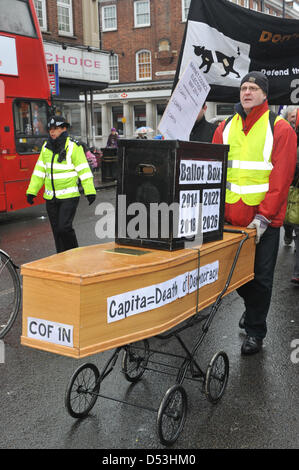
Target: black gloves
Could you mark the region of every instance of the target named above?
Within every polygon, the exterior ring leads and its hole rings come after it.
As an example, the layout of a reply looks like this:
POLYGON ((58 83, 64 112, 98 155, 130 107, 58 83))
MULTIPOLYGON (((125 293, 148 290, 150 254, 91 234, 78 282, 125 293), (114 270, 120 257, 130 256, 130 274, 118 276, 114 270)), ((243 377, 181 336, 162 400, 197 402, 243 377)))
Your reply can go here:
POLYGON ((37 196, 30 194, 28 194, 26 195, 28 204, 33 205, 34 203, 34 198, 37 196))
POLYGON ((92 195, 94 194, 90 195, 87 195, 87 199, 89 203, 89 206, 95 201, 96 197, 96 195, 92 195))

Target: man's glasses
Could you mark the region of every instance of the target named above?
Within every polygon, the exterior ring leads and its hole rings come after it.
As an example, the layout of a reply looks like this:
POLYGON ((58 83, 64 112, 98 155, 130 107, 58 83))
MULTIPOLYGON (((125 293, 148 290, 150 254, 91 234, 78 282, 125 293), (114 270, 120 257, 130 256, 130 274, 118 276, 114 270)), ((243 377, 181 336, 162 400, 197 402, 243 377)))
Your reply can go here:
POLYGON ((243 93, 247 91, 251 92, 253 93, 259 91, 257 90, 261 90, 261 88, 259 87, 254 86, 250 86, 246 87, 247 86, 242 86, 240 89, 241 92, 243 93))

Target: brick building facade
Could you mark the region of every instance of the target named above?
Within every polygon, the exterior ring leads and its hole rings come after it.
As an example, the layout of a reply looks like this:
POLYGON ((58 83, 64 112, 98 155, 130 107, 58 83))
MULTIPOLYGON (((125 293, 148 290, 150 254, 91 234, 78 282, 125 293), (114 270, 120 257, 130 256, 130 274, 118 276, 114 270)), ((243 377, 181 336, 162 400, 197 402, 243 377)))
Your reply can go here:
MULTIPOLYGON (((111 127, 116 127, 120 135, 129 138, 134 136, 136 128, 146 125, 152 128, 157 132, 159 122, 170 96, 191 0, 99 0, 100 32, 101 48, 110 51, 110 83, 109 88, 94 95, 95 109, 95 130, 98 145, 105 145, 111 127)), ((273 15, 299 18, 298 12, 291 8, 294 2, 285 2, 283 9, 283 0, 230 0, 240 6, 273 15)), ((207 115, 208 120, 216 116, 227 116, 233 112, 233 105, 229 103, 209 103, 207 115)))
POLYGON ((101 122, 101 129, 98 128, 102 136, 101 144, 104 145, 111 127, 116 127, 120 135, 129 138, 134 137, 136 128, 147 125, 157 132, 157 127, 169 99, 171 92, 190 2, 189 0, 163 0, 163 2, 156 0, 99 0, 99 8, 101 36, 101 48, 110 51, 110 69, 111 81, 108 89, 94 96, 96 122, 101 122))
MULTIPOLYGON (((173 82, 190 4, 189 0, 34 0, 39 16, 48 61, 57 62, 60 67, 60 82, 62 93, 57 101, 61 110, 70 120, 75 135, 89 141, 100 147, 105 146, 111 127, 116 127, 121 137, 132 138, 137 127, 147 125, 157 132, 158 126, 172 91, 173 82), (61 72, 65 65, 75 65, 77 55, 73 54, 74 48, 85 53, 105 55, 106 63, 106 84, 96 76, 78 78, 78 69, 72 77, 68 69, 65 77, 61 72), (65 64, 64 60, 72 63, 65 64)), ((291 8, 295 2, 279 0, 229 0, 241 6, 273 15, 299 18, 299 12, 291 8)), ((207 118, 230 115, 234 107, 230 104, 209 103, 207 114, 207 118)), ((97 66, 96 58, 92 57, 93 63, 97 66)), ((87 64, 91 56, 87 56, 87 64)))
POLYGON ((100 50, 99 31, 98 4, 96 0, 34 0, 36 10, 39 20, 42 33, 47 64, 58 64, 59 84, 59 94, 53 98, 58 112, 62 113, 72 125, 72 134, 88 142, 92 139, 91 132, 93 116, 92 110, 89 104, 92 100, 93 92, 107 87, 109 80, 109 54, 100 50))

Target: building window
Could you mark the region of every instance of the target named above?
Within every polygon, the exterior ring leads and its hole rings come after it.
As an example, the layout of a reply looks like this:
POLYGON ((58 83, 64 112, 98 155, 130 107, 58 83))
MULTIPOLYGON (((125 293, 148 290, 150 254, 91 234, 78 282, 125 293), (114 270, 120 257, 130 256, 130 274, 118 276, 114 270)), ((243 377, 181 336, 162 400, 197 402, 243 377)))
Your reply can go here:
POLYGON ((219 116, 228 116, 234 114, 234 105, 230 104, 217 104, 216 107, 216 115, 219 116))
POLYGON ((258 2, 257 1, 253 1, 253 10, 258 11, 258 2))
POLYGON ((34 0, 34 3, 41 31, 46 31, 47 29, 47 24, 46 5, 46 0, 34 0))
POLYGON ((167 105, 165 104, 157 104, 156 110, 157 112, 157 129, 158 127, 165 110, 167 105))
POLYGON ((141 127, 146 126, 146 107, 143 105, 138 105, 134 106, 134 120, 135 130, 141 127))
POLYGON ((265 12, 266 14, 270 14, 270 8, 269 7, 265 7, 265 12))
POLYGON ((135 1, 134 4, 134 23, 135 27, 141 27, 150 26, 150 4, 149 0, 144 0, 142 1, 135 1))
POLYGON ((110 82, 118 82, 119 80, 119 74, 118 55, 116 54, 114 54, 109 56, 109 62, 110 78, 110 82))
POLYGON ((137 68, 136 72, 137 80, 151 80, 151 55, 150 51, 143 50, 143 51, 138 52, 136 55, 136 62, 137 68))
POLYGON ((124 134, 123 125, 122 118, 123 120, 123 107, 121 106, 113 106, 112 109, 112 127, 116 128, 117 131, 119 135, 123 135, 124 134))
POLYGON ((243 6, 246 8, 249 8, 249 0, 244 0, 243 2, 243 6))
POLYGON ((73 34, 73 23, 72 4, 72 0, 57 0, 57 4, 58 24, 58 28, 59 34, 68 36, 72 36, 73 34))
POLYGON ((187 20, 190 6, 191 0, 182 0, 182 22, 186 22, 187 20))
POLYGON ((95 134, 98 136, 102 136, 102 116, 101 107, 95 106, 94 112, 94 116, 95 134))
POLYGON ((108 31, 117 30, 117 14, 116 5, 108 5, 110 6, 106 6, 102 7, 102 31, 108 31))

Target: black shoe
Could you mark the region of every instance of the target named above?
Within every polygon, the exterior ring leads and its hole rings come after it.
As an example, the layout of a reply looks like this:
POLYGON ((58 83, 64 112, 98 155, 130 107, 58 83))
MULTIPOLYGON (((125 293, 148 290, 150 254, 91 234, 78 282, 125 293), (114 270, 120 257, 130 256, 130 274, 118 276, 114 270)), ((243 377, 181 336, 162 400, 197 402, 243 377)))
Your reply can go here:
POLYGON ((285 235, 284 238, 284 242, 286 246, 288 246, 292 244, 293 238, 291 237, 289 237, 285 235))
POLYGON ((244 329, 245 329, 245 322, 246 310, 241 317, 239 323, 239 328, 244 329))
POLYGON ((261 350, 263 344, 263 340, 255 337, 251 337, 247 335, 242 345, 241 350, 241 354, 246 355, 251 355, 257 353, 261 350))

